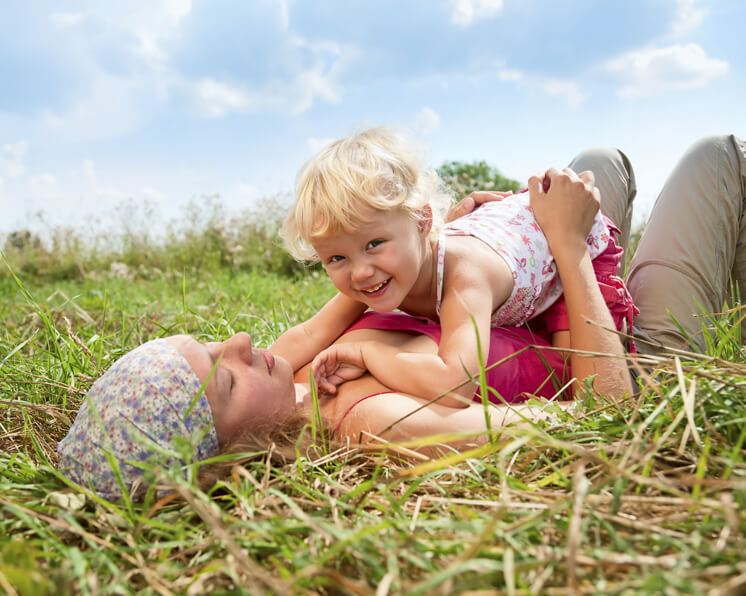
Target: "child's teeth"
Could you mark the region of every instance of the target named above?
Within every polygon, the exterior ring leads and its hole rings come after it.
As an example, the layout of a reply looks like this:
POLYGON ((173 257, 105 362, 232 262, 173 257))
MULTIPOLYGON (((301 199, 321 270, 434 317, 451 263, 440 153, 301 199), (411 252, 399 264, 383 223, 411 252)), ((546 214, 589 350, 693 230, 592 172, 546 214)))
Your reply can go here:
POLYGON ((385 283, 386 282, 382 282, 380 283, 375 287, 364 291, 369 292, 374 292, 380 289, 385 283))

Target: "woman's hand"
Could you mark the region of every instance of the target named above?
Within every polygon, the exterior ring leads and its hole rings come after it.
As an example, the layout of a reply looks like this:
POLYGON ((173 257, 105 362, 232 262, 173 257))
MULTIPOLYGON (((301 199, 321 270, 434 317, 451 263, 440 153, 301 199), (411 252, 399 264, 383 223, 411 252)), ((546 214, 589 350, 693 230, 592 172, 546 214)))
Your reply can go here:
POLYGON ((362 342, 351 342, 332 345, 320 353, 313 359, 312 366, 313 376, 318 388, 323 392, 335 394, 338 386, 346 381, 358 378, 367 371, 362 352, 362 342))
POLYGON ((470 213, 479 206, 487 202, 500 201, 512 195, 513 191, 475 191, 460 201, 449 210, 445 218, 445 222, 451 222, 470 213))
POLYGON ((565 246, 572 244, 576 246, 585 245, 585 240, 591 229, 596 214, 600 207, 600 193, 594 185, 595 181, 592 172, 588 171, 577 174, 568 168, 561 170, 551 168, 542 175, 532 176, 529 180, 530 203, 537 221, 547 239, 553 253, 565 246))

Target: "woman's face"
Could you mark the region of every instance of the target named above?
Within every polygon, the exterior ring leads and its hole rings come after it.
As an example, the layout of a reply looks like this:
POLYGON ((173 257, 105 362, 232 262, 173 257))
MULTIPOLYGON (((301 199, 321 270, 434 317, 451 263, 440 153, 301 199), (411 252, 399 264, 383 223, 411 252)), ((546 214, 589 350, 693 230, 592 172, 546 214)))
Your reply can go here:
POLYGON ((274 356, 265 350, 252 347, 250 335, 239 333, 224 342, 200 343, 188 335, 173 336, 167 339, 187 361, 203 384, 212 370, 212 375, 206 389, 206 396, 211 408, 219 443, 224 445, 247 431, 280 422, 295 408, 296 397, 291 366, 284 358, 274 356))

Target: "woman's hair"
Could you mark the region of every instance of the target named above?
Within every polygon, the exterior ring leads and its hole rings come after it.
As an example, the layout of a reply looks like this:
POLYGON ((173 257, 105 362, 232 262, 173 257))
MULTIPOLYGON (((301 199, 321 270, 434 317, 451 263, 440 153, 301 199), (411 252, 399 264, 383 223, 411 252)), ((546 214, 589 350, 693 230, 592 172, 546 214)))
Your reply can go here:
POLYGON ((361 207, 366 206, 377 211, 400 210, 416 219, 423 216, 422 209, 427 206, 431 207, 434 233, 441 227, 450 201, 436 172, 426 168, 422 153, 414 143, 406 141, 391 129, 378 126, 335 141, 311 158, 300 171, 296 180, 295 203, 283 227, 283 235, 287 249, 297 260, 319 260, 310 242, 312 236, 340 232, 352 233, 367 223, 361 213, 361 207))
POLYGON ((314 438, 309 411, 298 407, 291 415, 280 424, 267 425, 261 428, 248 431, 220 449, 220 455, 248 454, 244 457, 238 457, 205 465, 200 468, 199 485, 205 491, 221 479, 229 475, 234 466, 241 465, 258 457, 264 458, 270 453, 272 462, 281 465, 295 461, 298 456, 307 455, 312 448, 323 443, 332 450, 341 444, 340 440, 333 437, 330 430, 319 430, 314 438))

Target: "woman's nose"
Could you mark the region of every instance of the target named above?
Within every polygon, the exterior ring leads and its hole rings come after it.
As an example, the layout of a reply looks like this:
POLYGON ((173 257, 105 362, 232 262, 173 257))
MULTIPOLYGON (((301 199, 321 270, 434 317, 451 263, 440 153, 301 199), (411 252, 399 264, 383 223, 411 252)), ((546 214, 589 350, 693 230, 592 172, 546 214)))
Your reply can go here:
POLYGON ((248 333, 243 332, 239 332, 224 342, 225 353, 224 358, 229 355, 234 355, 247 364, 251 364, 252 360, 252 343, 251 338, 248 333))

